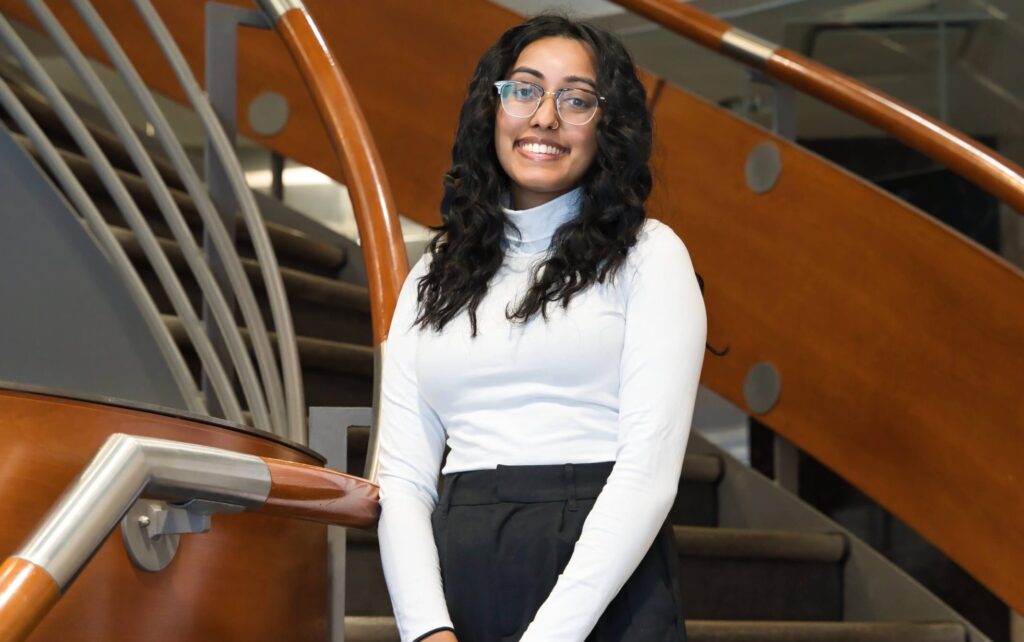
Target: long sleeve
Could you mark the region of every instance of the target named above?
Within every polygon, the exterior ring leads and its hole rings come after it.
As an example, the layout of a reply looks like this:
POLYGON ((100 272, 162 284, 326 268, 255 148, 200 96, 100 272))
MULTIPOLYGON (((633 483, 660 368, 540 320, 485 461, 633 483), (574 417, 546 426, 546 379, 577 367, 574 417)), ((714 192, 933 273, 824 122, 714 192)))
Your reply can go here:
POLYGON ((418 387, 415 366, 419 328, 411 328, 416 312, 416 285, 429 259, 425 255, 412 269, 401 290, 392 322, 384 357, 379 425, 381 438, 379 480, 382 511, 378 526, 379 544, 385 577, 402 642, 417 640, 429 633, 453 627, 445 602, 440 574, 438 552, 434 542, 430 516, 438 500, 436 488, 445 441, 444 427, 436 414, 423 398, 418 387))
POLYGON ((680 238, 667 226, 654 225, 647 243, 635 247, 639 250, 634 269, 628 264, 623 267, 627 279, 626 323, 620 368, 619 415, 616 463, 585 524, 568 563, 545 602, 541 606, 520 642, 568 642, 584 640, 649 549, 669 512, 676 495, 691 424, 707 334, 706 310, 689 255, 680 238))

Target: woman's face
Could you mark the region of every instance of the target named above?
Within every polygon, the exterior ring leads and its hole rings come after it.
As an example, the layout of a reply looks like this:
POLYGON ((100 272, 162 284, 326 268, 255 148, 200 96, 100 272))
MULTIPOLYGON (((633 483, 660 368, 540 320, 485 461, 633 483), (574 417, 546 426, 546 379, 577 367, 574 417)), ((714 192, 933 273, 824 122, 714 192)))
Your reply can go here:
MULTIPOLYGON (((572 190, 577 185, 592 163, 597 153, 596 129, 603 110, 599 108, 592 120, 584 125, 574 125, 560 121, 553 96, 546 96, 532 118, 516 118, 505 113, 498 99, 496 109, 495 144, 499 162, 511 180, 512 209, 526 209, 540 205, 572 190), (550 145, 560 150, 556 155, 528 152, 521 145, 532 142, 550 145)), ((588 45, 578 40, 562 37, 548 37, 533 42, 523 49, 506 79, 531 81, 552 92, 567 86, 596 91, 596 75, 593 55, 588 45)))

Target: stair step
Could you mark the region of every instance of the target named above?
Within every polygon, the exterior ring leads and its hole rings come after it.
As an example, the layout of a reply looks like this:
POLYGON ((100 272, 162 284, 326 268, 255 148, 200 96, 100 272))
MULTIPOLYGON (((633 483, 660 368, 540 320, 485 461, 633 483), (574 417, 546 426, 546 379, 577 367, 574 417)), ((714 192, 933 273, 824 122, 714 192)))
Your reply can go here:
MULTIPOLYGON (((718 456, 696 453, 688 453, 685 458, 681 475, 681 480, 696 483, 713 484, 719 480, 723 469, 721 460, 718 456)), ((364 460, 369 440, 369 427, 363 426, 353 426, 348 432, 348 453, 351 458, 357 458, 360 463, 364 460)), ((351 472, 354 468, 347 469, 351 472)))
POLYGON ((803 622, 791 621, 785 622, 687 621, 688 642, 967 642, 966 629, 958 622, 803 622))
MULTIPOLYGON (((687 454, 683 465, 679 495, 669 515, 671 523, 690 526, 715 526, 717 522, 717 491, 715 486, 720 478, 723 470, 721 461, 717 456, 698 454, 687 454)), ((348 435, 348 454, 347 471, 360 474, 364 471, 369 432, 368 427, 352 427, 348 435)), ((445 457, 449 450, 445 447, 445 457)))
MULTIPOLYGON (((687 642, 966 642, 966 632, 961 624, 953 622, 896 623, 870 622, 750 622, 686 620, 687 642)), ((399 638, 394 618, 386 616, 345 616, 345 639, 349 642, 398 642, 399 638)))
MULTIPOLYGON (((838 534, 677 526, 673 528, 679 556, 679 572, 683 613, 688 618, 722 620, 839 620, 842 612, 842 562, 846 549, 845 536, 838 534)), ((391 611, 379 555, 377 536, 373 530, 348 529, 347 538, 348 587, 346 591, 346 609, 353 615, 388 615, 391 611)))
POLYGON ((680 588, 684 614, 687 618, 745 620, 839 620, 842 616, 842 588, 843 566, 847 548, 846 538, 841 534, 689 527, 674 528, 680 557, 680 588))
MULTIPOLYGON (((296 230, 265 221, 268 235, 282 265, 298 267, 324 275, 334 274, 344 266, 347 258, 342 248, 318 241, 296 230)), ((126 223, 88 159, 76 152, 65 149, 58 149, 62 158, 92 197, 97 207, 109 223, 126 228, 126 223)), ((115 168, 116 175, 123 184, 147 220, 156 235, 168 238, 172 236, 145 181, 138 174, 115 168)), ((196 230, 201 229, 202 221, 191 197, 187 192, 174 188, 170 188, 171 195, 189 226, 196 230)), ((236 224, 239 253, 254 256, 247 227, 239 216, 236 224)), ((14 134, 15 138, 24 149, 39 160, 27 138, 19 134, 14 134)))
MULTIPOLYGON (((32 86, 27 78, 23 77, 21 72, 5 64, 0 64, 0 74, 7 82, 12 91, 53 143, 56 147, 73 151, 77 150, 77 146, 56 113, 39 91, 32 86)), ((135 166, 119 137, 112 131, 94 122, 83 114, 81 114, 85 126, 113 166, 129 171, 135 171, 135 166)), ((176 171, 170 162, 164 158, 153 154, 149 148, 151 159, 164 180, 171 187, 184 188, 176 171)), ((143 145, 147 145, 146 137, 140 134, 139 138, 143 145)), ((18 131, 16 127, 12 127, 13 131, 18 131)), ((2 116, 7 120, 7 113, 2 116)))
MULTIPOLYGON (((370 346, 372 341, 369 293, 365 287, 282 266, 281 273, 297 335, 370 346)), ((136 266, 160 311, 171 315, 174 311, 133 232, 121 226, 111 226, 112 231, 136 266)), ((199 310, 201 292, 191 273, 180 247, 174 239, 158 238, 160 246, 179 276, 194 305, 199 310)), ((253 259, 243 257, 241 262, 253 287, 265 320, 271 317, 258 262, 253 259)))
POLYGON ((839 533, 824 533, 693 527, 675 526, 675 532, 681 555, 692 557, 705 556, 710 557, 785 560, 801 562, 815 562, 838 563, 845 557, 847 544, 845 536, 839 533))
MULTIPOLYGON (((368 406, 372 404, 373 348, 363 345, 299 336, 296 340, 302 371, 306 406, 368 406)), ((194 371, 198 373, 198 360, 181 320, 176 316, 163 315, 164 321, 176 342, 180 346, 194 371)), ((269 337, 275 352, 277 347, 276 334, 270 331, 269 337)), ((242 328, 243 338, 251 348, 247 329, 242 328)))

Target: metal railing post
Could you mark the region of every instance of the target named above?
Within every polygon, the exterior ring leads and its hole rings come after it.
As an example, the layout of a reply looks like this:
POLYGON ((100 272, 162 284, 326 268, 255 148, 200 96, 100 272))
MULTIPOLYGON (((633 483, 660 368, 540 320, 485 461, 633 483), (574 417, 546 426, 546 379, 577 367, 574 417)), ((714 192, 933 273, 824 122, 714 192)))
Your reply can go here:
MULTIPOLYGON (((229 141, 234 145, 237 129, 236 116, 237 94, 237 29, 241 25, 269 30, 270 26, 263 13, 209 1, 205 7, 205 80, 206 92, 214 112, 229 141)), ((236 218, 239 207, 224 166, 207 135, 204 146, 204 164, 206 185, 212 201, 231 240, 236 240, 236 218)), ((209 231, 204 226, 203 245, 210 269, 218 283, 225 292, 230 292, 226 266, 213 246, 209 231)), ((227 344, 217 335, 208 301, 204 300, 203 317, 204 324, 217 352, 223 355, 227 352, 227 344)), ((208 382, 204 374, 202 388, 208 404, 215 412, 220 409, 216 405, 208 382)), ((283 416, 274 417, 274 425, 284 425, 283 416)), ((229 299, 228 304, 234 309, 233 301, 229 299)))
MULTIPOLYGON (((353 426, 370 426, 372 409, 365 407, 311 407, 308 422, 311 448, 326 458, 326 468, 347 474, 348 442, 348 432, 353 426)), ((347 540, 345 528, 330 526, 328 530, 329 571, 330 583, 328 614, 329 642, 344 642, 346 556, 347 540)))

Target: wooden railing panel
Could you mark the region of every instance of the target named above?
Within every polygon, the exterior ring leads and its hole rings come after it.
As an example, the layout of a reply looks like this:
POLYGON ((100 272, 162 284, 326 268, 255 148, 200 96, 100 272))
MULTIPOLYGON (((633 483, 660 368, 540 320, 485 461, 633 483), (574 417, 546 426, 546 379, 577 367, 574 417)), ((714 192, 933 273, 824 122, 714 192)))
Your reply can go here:
POLYGON ((920 212, 797 147, 679 90, 665 89, 655 113, 660 138, 655 166, 662 179, 648 209, 679 232, 705 281, 711 345, 731 347, 727 357, 706 359, 701 381, 744 409, 743 381, 755 362, 770 361, 781 371, 782 391, 778 406, 759 418, 895 513, 1017 609, 1024 607, 1024 581, 1009 560, 1024 560, 1024 498, 1018 472, 1024 457, 1024 397, 1020 392, 1024 352, 1024 275, 1006 261, 920 212), (755 195, 745 184, 743 168, 747 153, 766 140, 779 146, 783 168, 778 184, 766 195, 755 195))
MULTIPOLYGON (((211 532, 183 537, 176 558, 161 573, 146 573, 130 563, 119 532, 115 530, 31 637, 34 642, 80 640, 178 642, 185 640, 324 640, 327 628, 323 605, 327 601, 326 533, 323 525, 258 514, 214 516, 211 532)), ((15 551, 110 434, 117 432, 202 444, 271 458, 310 464, 321 463, 301 452, 256 436, 198 422, 120 408, 0 390, 0 452, 5 453, 0 471, 0 512, 4 522, 0 534, 0 556, 5 558, 15 551)))

